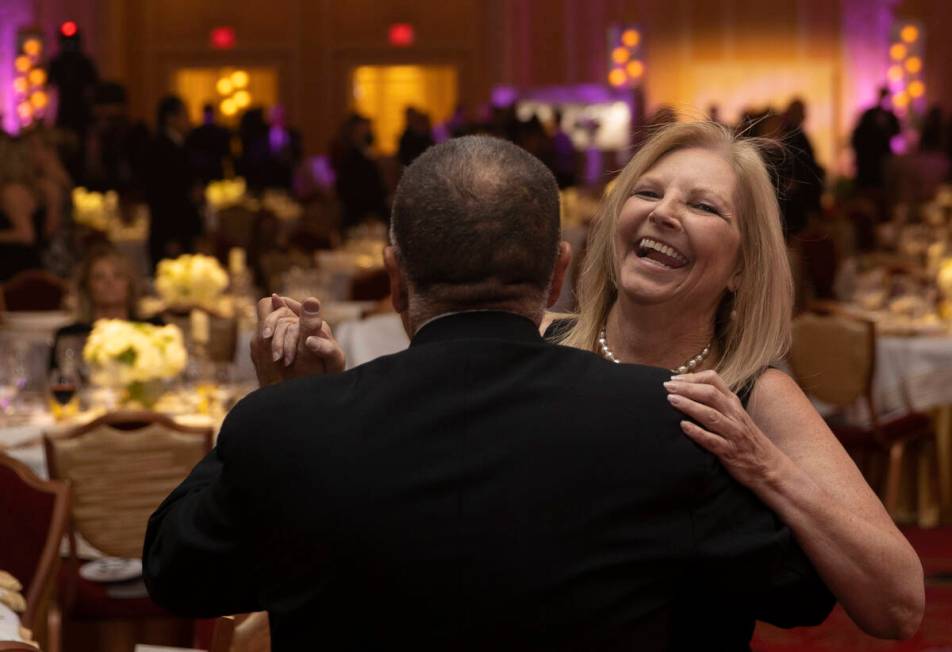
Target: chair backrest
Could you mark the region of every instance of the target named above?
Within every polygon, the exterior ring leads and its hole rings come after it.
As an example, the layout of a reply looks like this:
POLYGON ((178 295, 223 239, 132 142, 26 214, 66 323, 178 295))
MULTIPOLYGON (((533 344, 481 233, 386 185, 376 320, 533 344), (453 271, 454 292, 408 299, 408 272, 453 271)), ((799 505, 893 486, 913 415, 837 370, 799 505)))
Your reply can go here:
POLYGON ((163 415, 149 412, 118 412, 105 415, 90 423, 57 436, 44 436, 50 477, 67 480, 72 489, 71 527, 97 549, 111 556, 134 558, 140 557, 148 518, 161 501, 184 479, 198 461, 211 449, 212 429, 182 426, 163 415))
POLYGON ((0 641, 0 652, 40 652, 39 648, 28 643, 12 641, 0 641))
POLYGON ((60 309, 69 287, 66 282, 58 277, 44 270, 36 269, 22 271, 2 285, 3 302, 7 311, 52 311, 60 309))
POLYGON ((223 616, 216 619, 209 648, 209 652, 230 652, 234 635, 236 625, 234 616, 223 616))
POLYGON ((69 489, 65 483, 57 481, 45 481, 39 478, 26 466, 13 458, 0 454, 0 553, 0 568, 10 573, 23 584, 26 606, 20 620, 24 627, 35 629, 37 611, 54 586, 60 544, 64 534, 69 512, 69 489))
POLYGON ((847 407, 863 397, 870 401, 873 375, 875 370, 875 326, 870 322, 839 314, 822 315, 806 312, 795 319, 793 325, 793 342, 787 358, 794 376, 805 392, 819 400, 840 408, 847 407))

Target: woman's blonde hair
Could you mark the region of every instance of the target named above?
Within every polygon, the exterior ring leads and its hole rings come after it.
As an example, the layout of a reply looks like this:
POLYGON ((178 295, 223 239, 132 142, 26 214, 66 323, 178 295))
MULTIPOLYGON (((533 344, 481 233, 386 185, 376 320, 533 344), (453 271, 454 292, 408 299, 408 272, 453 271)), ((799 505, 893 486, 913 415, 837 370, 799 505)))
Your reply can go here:
POLYGON ((138 303, 140 295, 138 278, 132 269, 127 258, 120 252, 112 247, 100 246, 94 248, 79 264, 75 277, 75 288, 77 300, 76 308, 78 321, 82 323, 92 323, 95 312, 90 284, 93 269, 96 264, 103 260, 111 260, 127 279, 127 287, 126 308, 130 320, 136 320, 138 316, 138 303))
POLYGON ((755 378, 759 372, 785 354, 790 342, 790 324, 793 300, 793 286, 781 224, 779 207, 775 191, 759 150, 768 142, 739 137, 727 128, 714 122, 687 122, 666 125, 651 136, 621 172, 603 203, 589 237, 587 254, 578 282, 578 315, 575 323, 560 343, 588 350, 595 350, 597 338, 617 297, 615 232, 619 214, 637 180, 666 155, 680 149, 699 147, 718 151, 731 164, 738 181, 734 199, 741 241, 738 264, 737 286, 734 293, 726 289, 714 319, 714 333, 721 355, 714 368, 735 392, 755 378))

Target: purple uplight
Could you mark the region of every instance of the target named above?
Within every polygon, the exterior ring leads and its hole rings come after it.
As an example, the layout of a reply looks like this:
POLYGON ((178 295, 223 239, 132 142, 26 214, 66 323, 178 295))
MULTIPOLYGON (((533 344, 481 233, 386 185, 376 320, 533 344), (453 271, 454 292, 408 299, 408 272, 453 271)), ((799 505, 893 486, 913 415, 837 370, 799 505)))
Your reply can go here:
POLYGON ((15 93, 13 88, 14 70, 14 60, 17 54, 16 50, 17 36, 18 29, 32 22, 33 18, 34 2, 30 0, 4 0, 0 5, 0 114, 2 114, 2 128, 8 132, 13 133, 18 129, 18 123, 16 109, 15 93))
POLYGON ((887 55, 890 42, 890 32, 894 19, 894 9, 899 0, 842 0, 842 15, 843 60, 846 76, 842 98, 844 109, 843 113, 844 127, 849 130, 858 112, 877 102, 878 90, 886 81, 886 73, 888 66, 887 55))

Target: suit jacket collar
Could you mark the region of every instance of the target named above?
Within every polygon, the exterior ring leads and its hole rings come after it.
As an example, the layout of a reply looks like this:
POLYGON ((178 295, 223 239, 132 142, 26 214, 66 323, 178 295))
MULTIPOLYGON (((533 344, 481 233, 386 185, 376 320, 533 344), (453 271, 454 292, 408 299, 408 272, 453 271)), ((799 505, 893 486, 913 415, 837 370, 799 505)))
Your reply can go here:
POLYGON ((411 340, 411 347, 434 342, 465 339, 499 339, 538 343, 543 341, 536 325, 527 317, 504 311, 469 311, 450 314, 436 318, 423 325, 411 340))

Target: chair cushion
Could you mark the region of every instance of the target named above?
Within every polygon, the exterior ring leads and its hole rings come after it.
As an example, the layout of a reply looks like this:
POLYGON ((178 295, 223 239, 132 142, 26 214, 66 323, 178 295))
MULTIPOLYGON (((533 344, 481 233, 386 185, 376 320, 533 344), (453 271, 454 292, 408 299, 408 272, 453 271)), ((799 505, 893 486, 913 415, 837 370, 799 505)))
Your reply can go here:
POLYGON ((101 620, 156 617, 165 618, 174 616, 154 603, 149 597, 118 598, 109 596, 108 589, 113 585, 88 581, 79 576, 78 569, 81 563, 73 563, 66 561, 61 565, 59 577, 59 590, 61 596, 69 596, 72 590, 72 598, 66 607, 71 618, 82 620, 101 620))

